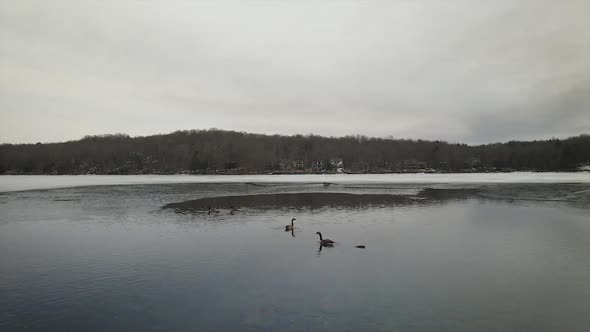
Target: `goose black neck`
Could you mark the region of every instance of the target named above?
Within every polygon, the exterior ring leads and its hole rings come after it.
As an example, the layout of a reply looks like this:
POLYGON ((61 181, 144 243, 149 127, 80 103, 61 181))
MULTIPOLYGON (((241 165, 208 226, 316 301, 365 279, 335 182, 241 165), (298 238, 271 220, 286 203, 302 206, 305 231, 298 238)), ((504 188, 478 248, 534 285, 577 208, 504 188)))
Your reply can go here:
POLYGON ((322 241, 323 240, 322 235, 319 231, 318 233, 319 237, 320 237, 320 241, 322 241))

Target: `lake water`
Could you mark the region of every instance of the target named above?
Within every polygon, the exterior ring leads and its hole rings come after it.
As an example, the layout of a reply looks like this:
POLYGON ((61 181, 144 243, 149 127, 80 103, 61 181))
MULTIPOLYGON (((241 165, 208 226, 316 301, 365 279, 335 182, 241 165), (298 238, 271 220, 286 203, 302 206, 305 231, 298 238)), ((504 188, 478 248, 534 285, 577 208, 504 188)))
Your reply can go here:
POLYGON ((537 181, 529 175, 468 175, 463 182, 459 176, 420 177, 334 176, 276 177, 272 176, 219 178, 175 177, 0 177, 0 274, 0 331, 451 331, 590 331, 590 180, 587 172, 574 175, 540 175, 537 181), (337 243, 332 247, 319 247, 318 230, 337 243), (285 226, 296 217, 294 232, 285 232, 285 226))

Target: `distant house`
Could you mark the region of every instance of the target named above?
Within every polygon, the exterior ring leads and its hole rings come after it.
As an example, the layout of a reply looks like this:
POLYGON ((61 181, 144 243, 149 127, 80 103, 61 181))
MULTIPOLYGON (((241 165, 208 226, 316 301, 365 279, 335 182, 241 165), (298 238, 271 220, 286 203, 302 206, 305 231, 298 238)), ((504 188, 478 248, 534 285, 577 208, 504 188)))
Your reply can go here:
POLYGON ((293 168, 297 170, 303 170, 304 168, 304 162, 301 160, 297 160, 293 162, 293 168))
POLYGON ((330 164, 331 168, 336 170, 337 172, 342 173, 344 170, 343 158, 333 158, 331 159, 330 160, 330 164))
POLYGON ((281 171, 285 170, 285 168, 283 162, 279 161, 271 161, 273 162, 268 162, 267 166, 268 170, 277 171, 281 171))
POLYGON ((330 165, 334 168, 339 169, 337 168, 342 168, 344 167, 343 160, 342 158, 334 158, 330 159, 330 165))
POLYGON ((417 159, 408 159, 410 160, 406 160, 402 161, 402 168, 406 170, 422 170, 426 169, 426 162, 415 160, 417 159))
POLYGON ((316 160, 312 162, 312 169, 316 170, 320 170, 323 169, 323 161, 321 160, 316 160))

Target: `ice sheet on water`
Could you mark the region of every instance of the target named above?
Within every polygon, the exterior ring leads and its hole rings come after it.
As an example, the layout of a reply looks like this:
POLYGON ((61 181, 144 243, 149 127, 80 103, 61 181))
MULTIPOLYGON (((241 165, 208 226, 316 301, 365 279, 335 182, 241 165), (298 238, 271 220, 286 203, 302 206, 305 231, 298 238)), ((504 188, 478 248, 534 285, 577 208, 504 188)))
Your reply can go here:
POLYGON ((548 173, 516 172, 514 173, 480 173, 458 174, 346 174, 324 175, 61 175, 57 176, 39 175, 15 176, 10 175, 0 176, 0 192, 62 188, 86 186, 113 185, 157 184, 186 183, 246 183, 261 184, 284 183, 303 183, 368 184, 453 184, 502 183, 590 183, 590 172, 562 173, 548 173))
MULTIPOLYGON (((206 213, 209 208, 230 211, 237 207, 241 208, 266 210, 279 209, 317 209, 327 207, 342 207, 355 209, 373 206, 405 206, 415 204, 436 204, 447 201, 474 199, 480 199, 515 202, 520 201, 545 202, 562 202, 569 203, 582 207, 590 207, 590 184, 581 183, 565 184, 548 184, 544 183, 522 184, 417 184, 407 187, 400 185, 364 185, 360 184, 352 186, 334 184, 324 190, 313 184, 298 184, 274 186, 270 185, 258 190, 236 193, 228 191, 202 196, 198 198, 166 204, 163 209, 171 209, 179 213, 206 213)), ((221 183, 220 187, 229 186, 221 183)))
POLYGON ((207 212, 209 208, 215 209, 226 209, 230 210, 236 208, 270 209, 293 208, 303 208, 316 209, 330 206, 347 207, 352 207, 356 208, 376 205, 379 206, 389 206, 407 204, 409 203, 409 198, 404 196, 381 194, 360 194, 325 192, 303 192, 301 193, 286 193, 264 194, 230 196, 210 197, 165 205, 164 209, 173 209, 179 212, 207 212))

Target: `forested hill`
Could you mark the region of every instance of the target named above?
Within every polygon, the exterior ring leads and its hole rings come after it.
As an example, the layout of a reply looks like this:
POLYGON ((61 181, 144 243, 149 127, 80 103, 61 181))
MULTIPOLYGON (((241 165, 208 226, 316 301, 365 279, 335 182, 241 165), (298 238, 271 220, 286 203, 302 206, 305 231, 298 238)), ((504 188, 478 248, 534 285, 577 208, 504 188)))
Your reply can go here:
POLYGON ((343 172, 367 173, 372 172, 395 172, 436 171, 444 172, 479 171, 506 171, 517 170, 552 171, 573 170, 590 162, 590 136, 585 135, 564 139, 524 142, 519 141, 473 146, 435 141, 373 138, 363 136, 325 137, 312 135, 274 136, 219 130, 200 130, 196 131, 178 131, 170 134, 141 137, 131 137, 121 134, 84 137, 80 140, 61 143, 38 144, 0 144, 0 174, 151 174, 174 173, 224 173, 229 174, 252 173, 343 172))

